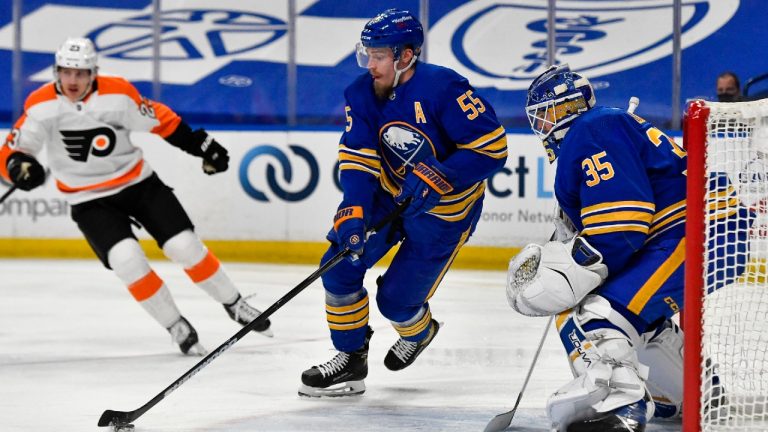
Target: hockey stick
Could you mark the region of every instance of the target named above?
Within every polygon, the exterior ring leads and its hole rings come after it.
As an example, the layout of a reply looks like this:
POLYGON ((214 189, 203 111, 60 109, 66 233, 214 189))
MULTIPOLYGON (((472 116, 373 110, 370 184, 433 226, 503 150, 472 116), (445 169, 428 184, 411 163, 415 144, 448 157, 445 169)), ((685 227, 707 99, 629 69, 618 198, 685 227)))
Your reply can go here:
MULTIPOLYGON (((1 204, 14 192, 18 189, 17 185, 13 184, 0 198, 0 204, 1 204)), ((48 178, 50 174, 50 169, 46 167, 45 172, 45 180, 47 181, 48 178)))
POLYGON ((547 336, 550 327, 554 319, 554 315, 551 315, 548 321, 530 366, 528 372, 513 408, 509 411, 498 415, 493 418, 484 429, 484 432, 499 432, 505 430, 509 427, 524 393, 535 366, 540 353, 547 336))
POLYGON ((0 204, 1 204, 18 188, 16 185, 12 185, 0 198, 0 204))
MULTIPOLYGON (((350 249, 344 248, 304 280, 273 304, 256 318, 227 340, 171 384, 138 409, 131 411, 123 411, 105 410, 98 422, 98 426, 103 427, 112 425, 116 428, 124 427, 137 419, 178 388, 237 342, 252 330, 263 322, 276 311, 324 274, 340 262, 351 253, 350 249)), ((373 235, 398 217, 403 212, 410 202, 409 200, 399 206, 366 233, 366 237, 373 235)))

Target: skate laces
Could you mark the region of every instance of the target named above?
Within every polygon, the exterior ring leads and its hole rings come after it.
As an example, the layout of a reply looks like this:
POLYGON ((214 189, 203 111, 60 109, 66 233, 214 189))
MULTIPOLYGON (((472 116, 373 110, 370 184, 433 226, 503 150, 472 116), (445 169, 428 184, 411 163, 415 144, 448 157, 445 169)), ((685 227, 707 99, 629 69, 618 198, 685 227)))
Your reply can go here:
POLYGON ((401 361, 406 362, 415 351, 418 345, 418 342, 413 342, 400 338, 391 349, 391 350, 401 361))
POLYGON ((321 373, 325 377, 332 375, 342 370, 346 365, 350 357, 349 353, 343 352, 339 352, 334 358, 322 365, 315 366, 321 373))
POLYGON ((250 298, 256 296, 256 294, 251 294, 243 298, 242 295, 237 302, 229 308, 234 313, 234 319, 237 321, 245 321, 250 322, 257 318, 262 312, 251 306, 246 300, 250 298))
POLYGON ((191 332, 189 327, 182 318, 175 323, 170 327, 169 331, 172 337, 173 342, 177 344, 181 344, 186 341, 191 332))

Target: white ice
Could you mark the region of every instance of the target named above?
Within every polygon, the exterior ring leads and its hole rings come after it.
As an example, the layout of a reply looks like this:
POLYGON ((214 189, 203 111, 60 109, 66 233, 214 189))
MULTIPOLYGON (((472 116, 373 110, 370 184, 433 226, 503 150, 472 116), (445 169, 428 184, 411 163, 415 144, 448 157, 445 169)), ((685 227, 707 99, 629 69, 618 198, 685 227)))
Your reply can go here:
MULTIPOLYGON (((297 395, 301 371, 333 357, 324 314, 323 290, 317 281, 272 315, 274 339, 251 333, 135 421, 136 432, 183 431, 481 431, 491 418, 512 408, 547 320, 523 317, 513 312, 506 304, 503 272, 450 270, 430 303, 434 316, 445 324, 433 343, 409 369, 393 373, 383 366, 383 357, 397 335, 372 303, 370 323, 376 332, 371 343, 366 393, 360 397, 332 400, 303 399, 297 395)), ((109 431, 95 426, 104 409, 131 411, 142 406, 202 359, 182 356, 164 331, 136 304, 115 276, 95 260, 0 260, 0 431, 109 431)), ((180 268, 163 260, 152 265, 168 284, 183 314, 193 323, 207 349, 213 350, 239 330, 222 308, 191 283, 180 268)), ((510 430, 548 431, 544 408, 547 395, 569 380, 570 372, 556 334, 552 329, 510 430)), ((257 293, 249 302, 264 310, 313 272, 315 267, 225 263, 227 270, 244 294, 257 293)), ((648 432, 679 431, 680 423, 649 425, 648 432)), ((372 300, 375 296, 375 277, 384 271, 374 267, 366 281, 372 300)))

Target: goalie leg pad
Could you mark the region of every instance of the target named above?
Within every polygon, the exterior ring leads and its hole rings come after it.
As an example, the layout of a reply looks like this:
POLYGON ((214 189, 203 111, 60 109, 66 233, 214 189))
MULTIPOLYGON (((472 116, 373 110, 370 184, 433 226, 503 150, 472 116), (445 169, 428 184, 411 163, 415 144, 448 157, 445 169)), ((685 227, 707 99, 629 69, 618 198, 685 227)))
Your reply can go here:
POLYGON ((677 416, 681 413, 683 393, 683 359, 682 355, 683 343, 683 331, 671 320, 666 320, 658 329, 643 336, 649 341, 638 351, 638 357, 641 362, 649 367, 649 376, 646 384, 656 404, 655 417, 660 418, 669 418, 677 416))
POLYGON ((597 296, 588 296, 583 305, 570 312, 561 314, 557 321, 562 340, 569 354, 572 370, 576 378, 561 388, 550 397, 547 403, 547 412, 553 423, 563 430, 572 423, 595 418, 601 414, 634 404, 641 400, 647 402, 644 419, 653 416, 654 407, 644 381, 647 377, 648 369, 639 362, 632 338, 640 340, 632 326, 618 318, 619 314, 611 309, 608 301, 597 296), (582 326, 591 320, 602 320, 610 324, 584 332, 582 326))
POLYGON ((599 286, 607 276, 607 268, 602 262, 602 257, 583 237, 575 237, 568 243, 553 241, 541 246, 533 244, 527 246, 509 262, 507 280, 507 298, 511 307, 523 315, 534 316, 549 316, 576 306, 587 294, 599 286))

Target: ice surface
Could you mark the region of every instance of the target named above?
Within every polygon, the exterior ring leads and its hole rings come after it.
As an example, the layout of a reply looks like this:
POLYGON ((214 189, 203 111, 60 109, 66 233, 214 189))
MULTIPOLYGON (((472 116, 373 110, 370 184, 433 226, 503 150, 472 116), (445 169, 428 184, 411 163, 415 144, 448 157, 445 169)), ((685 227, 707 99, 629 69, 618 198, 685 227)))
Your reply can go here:
MULTIPOLYGON (((338 400, 303 399, 296 395, 301 371, 333 357, 324 315, 323 292, 318 281, 272 315, 274 339, 254 334, 248 335, 133 423, 137 432, 188 431, 481 431, 491 418, 512 408, 547 320, 515 314, 506 303, 504 288, 505 274, 500 272, 450 270, 430 303, 435 318, 446 323, 431 346, 406 370, 392 373, 382 365, 385 353, 398 336, 371 302, 371 324, 376 332, 371 343, 367 392, 361 397, 338 400)), ((139 408, 202 359, 182 356, 165 332, 135 303, 117 278, 95 261, 48 260, 0 260, 0 423, 3 431, 110 431, 95 425, 104 409, 130 411, 139 408)), ((180 268, 164 260, 151 263, 170 288, 182 313, 194 324, 206 349, 213 350, 238 330, 221 306, 192 284, 180 268)), ((570 379, 568 367, 555 333, 552 329, 512 425, 518 431, 548 431, 544 407, 547 395, 570 379)), ((258 293, 249 302, 263 310, 317 269, 311 266, 284 266, 225 263, 226 269, 244 294, 258 293)), ((365 282, 374 300, 376 278, 384 269, 374 268, 365 282)), ((680 423, 649 426, 648 432, 679 431, 680 423)))

